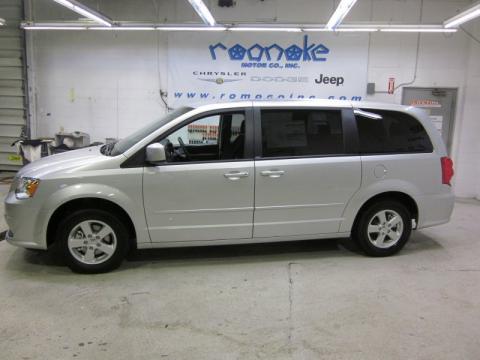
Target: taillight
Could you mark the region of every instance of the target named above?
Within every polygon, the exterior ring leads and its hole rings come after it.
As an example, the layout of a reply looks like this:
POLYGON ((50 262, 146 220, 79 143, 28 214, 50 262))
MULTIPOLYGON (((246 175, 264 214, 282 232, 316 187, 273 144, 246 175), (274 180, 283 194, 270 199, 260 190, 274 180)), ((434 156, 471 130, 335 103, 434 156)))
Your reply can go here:
POLYGON ((441 158, 442 178, 442 183, 447 185, 451 185, 451 180, 454 174, 453 163, 453 161, 448 157, 443 157, 441 158))

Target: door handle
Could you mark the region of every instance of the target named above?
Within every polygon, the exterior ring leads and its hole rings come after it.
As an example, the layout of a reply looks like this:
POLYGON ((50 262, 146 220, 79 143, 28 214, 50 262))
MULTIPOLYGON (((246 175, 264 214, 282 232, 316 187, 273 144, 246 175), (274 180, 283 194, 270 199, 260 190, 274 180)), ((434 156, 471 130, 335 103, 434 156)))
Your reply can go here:
POLYGON ((226 173, 225 172, 224 177, 230 180, 238 180, 241 178, 250 176, 248 175, 250 174, 246 171, 235 171, 233 172, 226 173))
POLYGON ((267 176, 271 178, 278 178, 286 173, 282 170, 264 170, 266 171, 262 171, 259 173, 263 176, 267 176))

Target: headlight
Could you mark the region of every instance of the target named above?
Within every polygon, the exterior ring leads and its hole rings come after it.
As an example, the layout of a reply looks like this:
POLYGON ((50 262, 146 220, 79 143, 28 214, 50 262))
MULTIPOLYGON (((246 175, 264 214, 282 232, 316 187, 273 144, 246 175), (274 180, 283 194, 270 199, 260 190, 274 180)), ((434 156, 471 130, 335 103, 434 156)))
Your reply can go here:
POLYGON ((19 179, 18 178, 15 192, 17 200, 18 199, 27 199, 33 197, 39 185, 40 180, 35 178, 23 177, 19 179))

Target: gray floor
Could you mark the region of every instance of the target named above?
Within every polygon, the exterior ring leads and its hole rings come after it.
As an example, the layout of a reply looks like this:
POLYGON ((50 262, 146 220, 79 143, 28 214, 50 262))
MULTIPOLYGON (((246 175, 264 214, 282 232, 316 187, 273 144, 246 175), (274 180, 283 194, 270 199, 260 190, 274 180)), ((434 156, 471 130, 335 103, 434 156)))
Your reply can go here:
MULTIPOLYGON (((37 254, 0 242, 0 359, 257 359, 480 359, 480 202, 458 201, 451 224, 418 232, 400 255, 391 258, 375 259, 359 255, 330 240, 281 244, 166 250, 140 253, 114 273, 91 276, 75 275, 46 254, 37 254)), ((6 186, 0 186, 2 198, 6 191, 6 186)), ((6 229, 2 215, 0 230, 6 229)))

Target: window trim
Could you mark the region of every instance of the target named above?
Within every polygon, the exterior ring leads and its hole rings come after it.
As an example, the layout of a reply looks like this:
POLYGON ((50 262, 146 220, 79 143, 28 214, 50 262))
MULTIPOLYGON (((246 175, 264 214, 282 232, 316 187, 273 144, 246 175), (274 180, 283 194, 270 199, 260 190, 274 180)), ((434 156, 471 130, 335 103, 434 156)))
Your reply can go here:
POLYGON ((186 119, 180 123, 164 132, 140 149, 121 164, 121 168, 151 167, 177 165, 201 164, 212 163, 223 163, 249 161, 254 161, 254 155, 253 144, 254 140, 253 117, 253 111, 252 107, 241 107, 237 108, 231 108, 206 111, 186 119), (240 113, 245 112, 245 150, 244 148, 245 157, 242 159, 205 160, 199 161, 175 162, 165 162, 157 164, 151 164, 147 162, 145 158, 146 148, 150 145, 158 142, 162 140, 179 129, 195 121, 209 116, 227 113, 240 113))
POLYGON ((356 127, 355 119, 352 108, 334 107, 317 107, 313 106, 303 107, 296 106, 290 107, 278 107, 272 106, 266 107, 258 106, 254 108, 255 140, 255 160, 274 160, 312 158, 346 157, 353 156, 358 156, 358 146, 359 142, 356 127), (333 154, 326 154, 322 155, 318 154, 310 155, 262 157, 262 139, 261 116, 261 110, 276 110, 280 111, 299 110, 328 111, 340 111, 341 115, 344 151, 343 153, 333 154))

